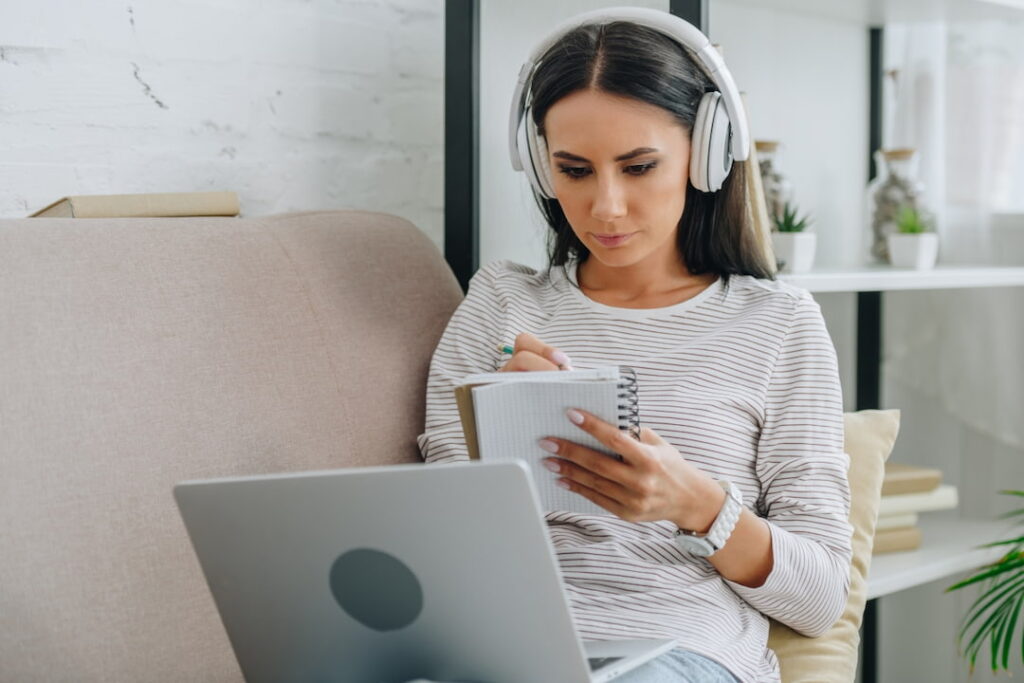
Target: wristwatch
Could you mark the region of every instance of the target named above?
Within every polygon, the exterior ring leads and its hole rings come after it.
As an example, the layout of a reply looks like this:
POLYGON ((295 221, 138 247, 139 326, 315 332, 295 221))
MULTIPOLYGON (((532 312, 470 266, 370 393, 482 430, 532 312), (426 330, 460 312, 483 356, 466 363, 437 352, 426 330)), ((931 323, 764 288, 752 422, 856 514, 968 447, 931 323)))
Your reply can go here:
POLYGON ((726 497, 722 507, 710 528, 706 534, 698 534, 690 530, 678 529, 675 533, 675 541, 683 550, 700 557, 709 557, 719 550, 724 546, 734 529, 742 510, 742 497, 738 488, 731 482, 720 480, 716 482, 726 491, 726 497))

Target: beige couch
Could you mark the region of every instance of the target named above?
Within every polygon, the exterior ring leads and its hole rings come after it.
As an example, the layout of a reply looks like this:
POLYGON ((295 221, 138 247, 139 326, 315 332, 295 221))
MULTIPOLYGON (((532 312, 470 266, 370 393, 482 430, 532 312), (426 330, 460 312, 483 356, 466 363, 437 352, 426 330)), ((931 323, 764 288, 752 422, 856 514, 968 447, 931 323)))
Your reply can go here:
MULTIPOLYGON (((315 212, 254 219, 0 219, 0 681, 236 681, 240 673, 174 505, 170 488, 182 479, 417 461, 415 438, 422 428, 425 381, 430 354, 462 292, 437 249, 419 230, 398 218, 365 212, 315 212)), ((788 680, 846 680, 863 602, 862 592, 832 644, 774 633, 780 647, 805 651, 782 657, 788 680)), ((880 464, 896 434, 891 413, 864 414, 857 418, 874 423, 859 431, 877 442, 862 459, 871 478, 862 512, 873 528, 880 464)))

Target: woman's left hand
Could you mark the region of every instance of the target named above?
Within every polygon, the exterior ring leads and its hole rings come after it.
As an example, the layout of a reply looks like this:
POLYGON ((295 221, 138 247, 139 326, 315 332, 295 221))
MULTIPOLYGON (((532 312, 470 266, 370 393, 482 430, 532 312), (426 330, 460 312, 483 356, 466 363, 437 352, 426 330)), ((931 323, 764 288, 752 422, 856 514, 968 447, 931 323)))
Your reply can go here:
POLYGON ((681 528, 706 533, 724 503, 725 492, 711 477, 688 462, 678 450, 649 428, 642 428, 639 442, 621 429, 584 411, 571 410, 566 414, 568 419, 602 443, 606 448, 622 457, 621 461, 595 450, 570 441, 551 437, 541 440, 540 447, 557 455, 545 460, 545 466, 562 476, 558 483, 623 519, 632 522, 669 520, 681 528), (573 417, 582 417, 582 422, 577 422, 573 417))

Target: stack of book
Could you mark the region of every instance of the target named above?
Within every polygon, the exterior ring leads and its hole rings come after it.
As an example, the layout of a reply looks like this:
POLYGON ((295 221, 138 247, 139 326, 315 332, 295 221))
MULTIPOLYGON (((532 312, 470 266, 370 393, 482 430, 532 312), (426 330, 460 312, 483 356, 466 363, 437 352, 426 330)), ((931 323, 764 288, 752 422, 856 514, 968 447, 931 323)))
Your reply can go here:
POLYGON ((239 201, 236 193, 228 191, 204 192, 154 193, 110 195, 81 195, 65 197, 33 213, 30 217, 106 218, 117 217, 183 217, 206 216, 239 216, 239 201))
POLYGON ((936 469, 924 468, 894 463, 887 463, 882 488, 880 505, 873 550, 874 554, 915 549, 920 546, 922 538, 921 530, 918 525, 920 513, 956 508, 959 501, 956 486, 942 484, 942 472, 936 469))

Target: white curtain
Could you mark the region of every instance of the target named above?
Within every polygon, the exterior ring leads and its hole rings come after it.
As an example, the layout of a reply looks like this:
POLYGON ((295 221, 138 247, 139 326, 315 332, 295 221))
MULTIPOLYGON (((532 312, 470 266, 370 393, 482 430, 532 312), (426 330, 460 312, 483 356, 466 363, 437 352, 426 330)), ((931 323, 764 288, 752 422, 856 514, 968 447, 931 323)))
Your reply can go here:
MULTIPOLYGON (((940 243, 940 264, 1024 264, 1024 22, 967 22, 893 25, 885 28, 885 66, 890 74, 885 83, 884 147, 910 146, 919 150, 919 175, 927 188, 925 197, 936 214, 940 243)), ((992 440, 994 449, 1007 446, 1018 456, 1024 455, 1024 287, 991 289, 943 290, 890 298, 896 310, 886 310, 886 375, 941 405, 945 414, 936 418, 958 420, 992 440)), ((1020 488, 1024 481, 1005 483, 1020 488)))

